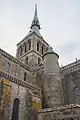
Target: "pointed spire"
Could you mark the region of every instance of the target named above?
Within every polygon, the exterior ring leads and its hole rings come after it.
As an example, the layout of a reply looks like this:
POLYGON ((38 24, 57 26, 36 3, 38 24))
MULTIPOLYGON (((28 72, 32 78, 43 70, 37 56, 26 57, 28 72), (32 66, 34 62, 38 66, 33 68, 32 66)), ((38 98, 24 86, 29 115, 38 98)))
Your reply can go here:
POLYGON ((38 17, 37 12, 37 5, 35 3, 35 9, 34 18, 31 25, 31 29, 36 29, 36 27, 39 31, 40 27, 39 21, 38 17))
POLYGON ((38 21, 37 9, 37 5, 35 3, 35 10, 34 19, 37 19, 38 21))

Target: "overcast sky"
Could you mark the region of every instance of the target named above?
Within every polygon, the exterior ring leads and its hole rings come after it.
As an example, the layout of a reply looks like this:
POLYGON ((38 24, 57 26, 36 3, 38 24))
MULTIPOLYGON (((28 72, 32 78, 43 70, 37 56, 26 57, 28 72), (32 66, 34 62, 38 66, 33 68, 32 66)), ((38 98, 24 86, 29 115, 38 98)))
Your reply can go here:
POLYGON ((36 3, 38 7, 38 15, 40 22, 42 30, 40 31, 44 39, 52 46, 54 51, 55 51, 59 54, 60 58, 59 61, 61 65, 65 65, 74 61, 75 61, 75 57, 80 58, 80 0, 0 0, 0 48, 4 49, 6 51, 14 56, 16 55, 16 44, 26 36, 30 29, 29 27, 30 27, 34 14, 34 3, 36 3))

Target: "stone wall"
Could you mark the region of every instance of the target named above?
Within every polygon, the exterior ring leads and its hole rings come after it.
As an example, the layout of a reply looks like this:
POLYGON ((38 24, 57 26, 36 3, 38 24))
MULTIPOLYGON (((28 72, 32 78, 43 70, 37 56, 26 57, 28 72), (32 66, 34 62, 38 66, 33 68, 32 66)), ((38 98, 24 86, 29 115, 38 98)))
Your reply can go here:
MULTIPOLYGON (((8 74, 2 71, 0 71, 0 84, 2 80, 2 83, 3 81, 2 88, 3 92, 2 92, 0 101, 0 112, 1 116, 0 117, 3 117, 0 120, 6 120, 4 119, 8 120, 11 119, 12 116, 13 106, 14 101, 16 98, 19 99, 20 102, 19 107, 19 120, 26 120, 26 117, 25 117, 28 112, 28 110, 31 110, 32 111, 31 115, 34 112, 35 113, 32 107, 32 101, 30 101, 30 95, 32 99, 34 97, 41 99, 42 97, 41 93, 41 89, 40 89, 36 86, 35 86, 30 83, 25 82, 20 80, 19 79, 8 74)), ((32 120, 31 118, 30 120, 32 120)))
POLYGON ((63 84, 64 96, 64 104, 74 104, 75 103, 80 104, 80 68, 76 69, 70 72, 65 74, 63 77, 62 82, 63 80, 63 84))
POLYGON ((31 82, 30 77, 30 73, 33 73, 32 69, 28 66, 29 65, 24 64, 9 54, 1 49, 0 50, 0 69, 6 72, 6 73, 10 73, 9 74, 18 78, 24 81, 24 72, 26 72, 27 76, 26 77, 26 81, 31 82))
POLYGON ((57 108, 51 108, 45 109, 41 111, 39 111, 38 118, 38 120, 80 120, 80 105, 67 105, 69 106, 65 106, 57 108))

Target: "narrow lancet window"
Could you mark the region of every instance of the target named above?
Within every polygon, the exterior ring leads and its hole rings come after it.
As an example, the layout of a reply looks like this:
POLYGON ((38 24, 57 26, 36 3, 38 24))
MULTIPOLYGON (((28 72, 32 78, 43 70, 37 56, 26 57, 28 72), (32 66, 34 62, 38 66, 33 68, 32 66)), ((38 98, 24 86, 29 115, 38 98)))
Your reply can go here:
POLYGON ((24 51, 26 54, 26 42, 24 45, 24 51))
POLYGON ((31 50, 31 41, 29 41, 29 50, 31 50))
POLYGON ((42 47, 42 55, 43 53, 43 45, 42 47))
POLYGON ((37 50, 39 53, 39 41, 37 44, 37 50))
POLYGON ((25 71, 24 73, 24 81, 26 81, 27 77, 27 73, 25 71))
POLYGON ((41 59, 39 57, 38 59, 38 64, 40 64, 41 63, 41 59))

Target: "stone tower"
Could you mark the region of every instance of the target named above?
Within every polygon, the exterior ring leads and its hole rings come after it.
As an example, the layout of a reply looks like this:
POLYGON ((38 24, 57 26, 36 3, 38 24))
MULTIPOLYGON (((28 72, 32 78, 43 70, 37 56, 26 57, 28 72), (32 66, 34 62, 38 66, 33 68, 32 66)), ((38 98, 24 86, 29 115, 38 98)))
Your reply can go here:
POLYGON ((43 38, 40 33, 40 25, 37 13, 37 5, 35 5, 35 8, 34 17, 32 21, 32 23, 30 29, 31 29, 25 38, 17 44, 17 55, 16 55, 18 59, 24 63, 30 65, 28 66, 33 67, 43 64, 43 60, 42 57, 43 55, 46 51, 49 45, 48 44, 43 38))
POLYGON ((43 55, 44 61, 44 65, 43 63, 44 67, 44 83, 43 87, 44 91, 43 89, 44 99, 44 107, 56 107, 62 105, 62 84, 60 76, 60 68, 58 62, 58 58, 59 58, 58 54, 53 51, 51 47, 49 47, 47 52, 43 55))

